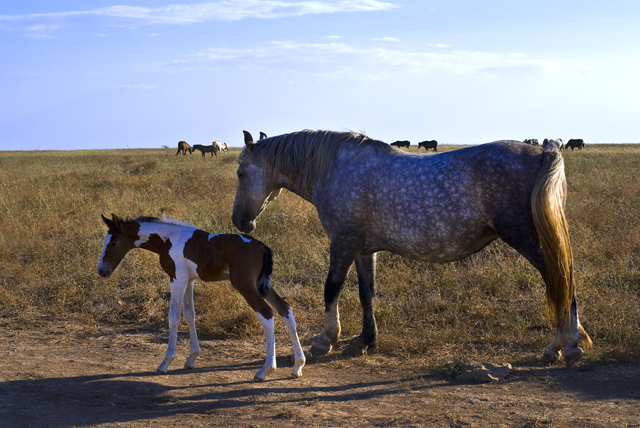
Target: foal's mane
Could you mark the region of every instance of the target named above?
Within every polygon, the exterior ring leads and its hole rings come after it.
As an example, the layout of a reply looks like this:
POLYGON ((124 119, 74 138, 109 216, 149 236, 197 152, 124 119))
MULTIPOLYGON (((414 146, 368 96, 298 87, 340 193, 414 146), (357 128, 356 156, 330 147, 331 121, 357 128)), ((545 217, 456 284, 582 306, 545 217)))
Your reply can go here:
POLYGON ((361 132, 339 132, 324 130, 314 131, 309 129, 297 132, 286 134, 265 139, 243 149, 240 154, 238 162, 241 163, 249 151, 267 164, 271 166, 274 179, 276 174, 281 173, 296 182, 305 194, 310 195, 313 187, 320 179, 324 180, 340 151, 349 148, 356 148, 373 147, 388 152, 392 149, 387 143, 371 139, 361 132))
POLYGON ((181 226, 192 227, 196 227, 186 222, 181 222, 177 220, 166 218, 166 217, 162 219, 148 216, 142 216, 132 220, 127 219, 125 222, 149 223, 153 223, 168 224, 181 226))

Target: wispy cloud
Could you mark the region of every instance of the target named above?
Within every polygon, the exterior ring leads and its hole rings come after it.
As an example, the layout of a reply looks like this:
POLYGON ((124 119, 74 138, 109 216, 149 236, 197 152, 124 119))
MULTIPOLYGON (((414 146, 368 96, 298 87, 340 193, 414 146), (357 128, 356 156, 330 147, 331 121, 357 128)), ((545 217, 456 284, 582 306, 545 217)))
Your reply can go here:
POLYGON ((497 75, 531 73, 552 73, 581 69, 581 64, 556 62, 533 58, 522 54, 503 54, 487 52, 458 50, 447 52, 439 50, 412 51, 385 47, 361 47, 339 42, 304 44, 282 41, 268 43, 260 47, 247 49, 212 48, 172 61, 150 65, 151 68, 170 71, 192 70, 207 65, 218 68, 264 67, 309 73, 337 78, 360 78, 370 80, 377 80, 396 73, 407 73, 418 74, 433 71, 438 71, 455 74, 483 74, 497 75))
POLYGON ((391 3, 377 0, 307 1, 259 0, 226 0, 215 2, 192 4, 177 4, 154 8, 122 5, 99 8, 86 11, 75 11, 21 15, 0 15, 0 29, 14 28, 27 29, 38 26, 38 32, 49 31, 72 25, 96 25, 137 26, 163 24, 185 25, 195 23, 211 21, 236 21, 249 18, 264 19, 315 14, 384 11, 398 7, 391 3))
POLYGON ((400 40, 396 38, 390 37, 382 37, 378 38, 375 38, 371 40, 378 41, 395 42, 399 42, 400 40))

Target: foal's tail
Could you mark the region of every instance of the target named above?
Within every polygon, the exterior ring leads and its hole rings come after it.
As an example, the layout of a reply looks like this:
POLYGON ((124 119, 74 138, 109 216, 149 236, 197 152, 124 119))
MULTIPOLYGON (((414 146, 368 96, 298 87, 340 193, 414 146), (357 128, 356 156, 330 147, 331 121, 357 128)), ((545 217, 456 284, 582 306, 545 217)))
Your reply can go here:
POLYGON ((270 248, 263 244, 260 244, 260 248, 262 249, 263 253, 263 265, 262 270, 256 284, 259 292, 262 297, 266 297, 269 291, 272 287, 271 275, 273 268, 272 252, 271 252, 270 248))
MULTIPOLYGON (((554 317, 558 331, 569 331, 571 327, 571 307, 576 294, 573 264, 573 258, 567 222, 564 210, 566 195, 566 182, 563 157, 557 149, 547 149, 543 154, 544 158, 541 169, 535 181, 531 198, 533 221, 538 234, 543 254, 546 271, 545 281, 546 285, 547 309, 554 317)), ((591 347, 591 340, 580 326, 581 333, 580 344, 586 348, 591 347)))

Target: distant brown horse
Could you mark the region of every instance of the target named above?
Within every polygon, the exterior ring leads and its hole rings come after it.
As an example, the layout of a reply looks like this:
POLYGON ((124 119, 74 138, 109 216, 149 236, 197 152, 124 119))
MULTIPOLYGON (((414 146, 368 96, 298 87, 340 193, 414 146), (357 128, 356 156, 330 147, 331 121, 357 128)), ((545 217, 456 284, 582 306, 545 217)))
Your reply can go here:
POLYGON ((436 140, 429 140, 421 142, 418 144, 418 148, 423 147, 428 151, 428 149, 433 149, 434 152, 438 151, 437 150, 437 144, 438 144, 436 140))
POLYGON ((177 155, 181 153, 185 156, 188 151, 190 154, 193 153, 193 148, 185 141, 179 141, 178 146, 178 150, 176 154, 177 155))
POLYGON ((211 153, 211 157, 212 159, 214 155, 217 157, 217 153, 221 150, 220 149, 217 144, 214 144, 210 146, 207 146, 196 144, 193 147, 194 150, 198 150, 202 152, 202 157, 205 158, 205 154, 207 153, 211 153))

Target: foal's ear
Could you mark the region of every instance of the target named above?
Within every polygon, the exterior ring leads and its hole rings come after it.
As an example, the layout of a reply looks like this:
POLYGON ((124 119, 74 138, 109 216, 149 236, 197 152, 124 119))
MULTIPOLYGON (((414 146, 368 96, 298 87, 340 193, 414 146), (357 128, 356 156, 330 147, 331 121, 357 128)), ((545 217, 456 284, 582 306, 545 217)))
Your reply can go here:
POLYGON ((104 224, 110 229, 114 227, 114 223, 103 215, 101 213, 101 218, 104 224))
POLYGON ((120 225, 120 220, 116 215, 112 213, 112 220, 113 226, 111 227, 119 227, 120 225))
POLYGON ((244 135, 244 141, 246 145, 250 152, 252 150, 252 146, 255 144, 256 144, 251 134, 247 131, 243 131, 244 135))

